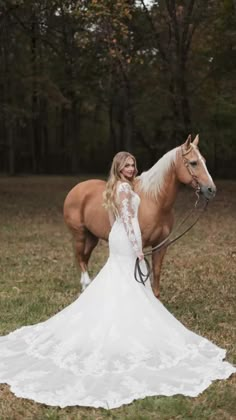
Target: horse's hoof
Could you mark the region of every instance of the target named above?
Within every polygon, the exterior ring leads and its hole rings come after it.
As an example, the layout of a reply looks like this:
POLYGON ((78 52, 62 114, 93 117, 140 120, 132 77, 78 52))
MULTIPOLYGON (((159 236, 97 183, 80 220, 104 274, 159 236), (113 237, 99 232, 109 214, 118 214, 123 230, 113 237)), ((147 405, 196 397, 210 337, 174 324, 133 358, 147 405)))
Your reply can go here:
POLYGON ((88 287, 91 282, 91 279, 89 277, 88 272, 82 272, 81 275, 81 282, 80 280, 82 292, 88 287))

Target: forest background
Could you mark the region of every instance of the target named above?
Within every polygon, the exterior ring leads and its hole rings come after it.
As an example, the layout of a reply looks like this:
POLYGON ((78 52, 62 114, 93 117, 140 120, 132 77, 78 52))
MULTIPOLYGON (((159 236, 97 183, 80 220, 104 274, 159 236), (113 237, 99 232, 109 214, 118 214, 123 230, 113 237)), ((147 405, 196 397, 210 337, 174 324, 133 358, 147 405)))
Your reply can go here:
POLYGON ((236 0, 161 0, 157 1, 109 0, 0 0, 0 172, 11 175, 23 173, 36 174, 62 174, 107 173, 112 156, 119 150, 129 150, 137 156, 140 171, 148 168, 167 151, 183 142, 189 133, 200 134, 201 150, 206 157, 211 173, 216 177, 235 178, 236 143, 234 138, 236 125, 236 0))

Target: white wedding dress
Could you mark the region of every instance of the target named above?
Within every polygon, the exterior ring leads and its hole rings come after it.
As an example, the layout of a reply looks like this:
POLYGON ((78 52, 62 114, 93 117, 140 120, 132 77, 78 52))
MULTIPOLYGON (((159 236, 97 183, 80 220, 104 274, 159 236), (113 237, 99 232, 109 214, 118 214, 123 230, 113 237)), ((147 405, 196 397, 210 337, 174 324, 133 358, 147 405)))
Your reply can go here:
POLYGON ((146 396, 163 395, 168 396, 179 394, 194 397, 207 388, 213 380, 228 378, 236 369, 230 363, 223 361, 225 350, 187 329, 167 311, 160 301, 154 297, 150 284, 143 285, 134 280, 134 264, 138 253, 141 249, 141 236, 137 217, 139 198, 131 189, 128 183, 119 183, 117 194, 120 212, 113 225, 109 237, 109 256, 108 261, 87 289, 70 305, 46 321, 32 326, 25 326, 7 335, 0 338, 0 383, 8 383, 16 396, 53 406, 80 406, 103 407, 107 409, 115 408, 146 396))

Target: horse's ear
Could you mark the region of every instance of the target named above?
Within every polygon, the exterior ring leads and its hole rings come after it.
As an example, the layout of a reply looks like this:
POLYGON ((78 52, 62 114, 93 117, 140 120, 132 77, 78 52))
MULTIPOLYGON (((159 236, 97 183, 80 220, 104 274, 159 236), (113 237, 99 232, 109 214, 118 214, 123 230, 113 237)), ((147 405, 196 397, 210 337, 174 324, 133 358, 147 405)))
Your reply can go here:
POLYGON ((190 133, 187 139, 184 144, 184 148, 187 150, 188 150, 191 143, 191 135, 190 133))
POLYGON ((196 146, 198 146, 199 140, 199 135, 198 133, 193 141, 193 144, 196 146))

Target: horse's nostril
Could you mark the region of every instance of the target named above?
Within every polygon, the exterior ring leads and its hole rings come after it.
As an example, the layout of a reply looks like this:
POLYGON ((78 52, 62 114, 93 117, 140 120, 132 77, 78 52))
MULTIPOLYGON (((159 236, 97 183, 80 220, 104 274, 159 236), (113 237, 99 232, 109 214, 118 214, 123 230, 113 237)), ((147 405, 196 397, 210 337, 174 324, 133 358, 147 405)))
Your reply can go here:
POLYGON ((214 186, 210 186, 208 187, 207 188, 207 193, 211 196, 213 197, 214 195, 215 197, 216 189, 214 186))

